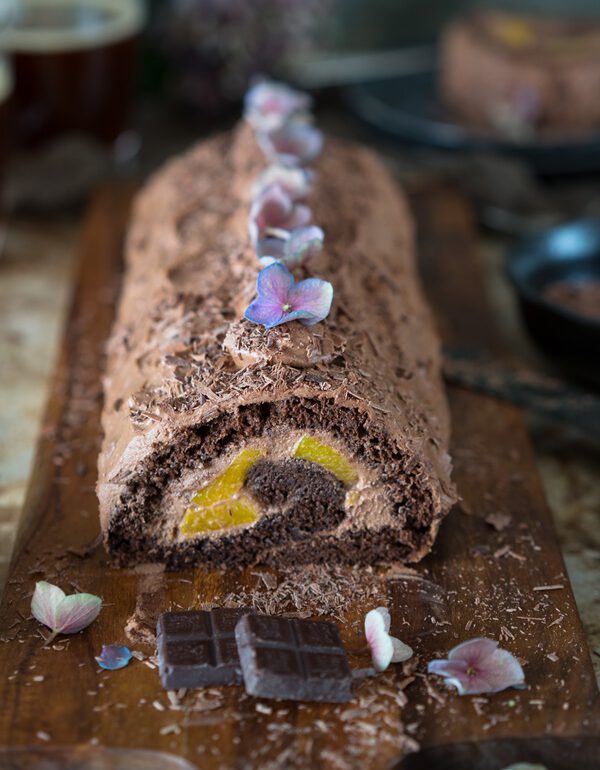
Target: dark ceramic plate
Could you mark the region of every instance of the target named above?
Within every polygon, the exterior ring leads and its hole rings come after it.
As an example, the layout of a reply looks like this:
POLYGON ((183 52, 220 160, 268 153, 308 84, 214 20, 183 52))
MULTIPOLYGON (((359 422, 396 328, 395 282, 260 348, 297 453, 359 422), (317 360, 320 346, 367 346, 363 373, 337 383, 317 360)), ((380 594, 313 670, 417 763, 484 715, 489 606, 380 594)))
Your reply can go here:
POLYGON ((549 284, 556 281, 579 282, 592 279, 600 282, 600 219, 588 219, 573 222, 553 228, 523 240, 508 254, 507 261, 508 274, 519 295, 521 310, 528 329, 546 353, 563 365, 579 379, 600 386, 600 320, 579 314, 572 310, 549 301, 543 295, 543 290, 549 284))
POLYGON ((398 765, 393 766, 393 770, 498 770, 519 762, 541 765, 549 770, 598 770, 600 758, 600 738, 592 736, 565 738, 548 737, 533 738, 511 738, 455 744, 428 748, 408 756, 398 765))
POLYGON ((348 87, 345 92, 348 104, 367 123, 400 139, 440 149, 510 154, 528 162, 538 173, 546 175, 584 173, 600 170, 600 132, 577 140, 541 140, 530 143, 510 142, 474 132, 452 121, 438 98, 435 69, 348 87))

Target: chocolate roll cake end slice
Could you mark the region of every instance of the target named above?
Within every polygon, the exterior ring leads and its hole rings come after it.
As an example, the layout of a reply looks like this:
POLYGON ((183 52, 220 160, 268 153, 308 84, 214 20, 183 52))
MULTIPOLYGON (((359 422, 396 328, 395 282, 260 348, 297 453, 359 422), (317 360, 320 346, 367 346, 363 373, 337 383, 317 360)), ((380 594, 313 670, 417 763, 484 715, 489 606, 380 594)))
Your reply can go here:
POLYGON ((98 491, 106 546, 117 565, 159 561, 172 569, 191 565, 238 566, 259 562, 277 565, 302 562, 371 563, 418 560, 430 549, 441 520, 455 499, 448 454, 449 418, 440 375, 440 345, 418 283, 414 262, 412 223, 403 197, 379 160, 365 148, 329 139, 316 167, 317 179, 307 202, 326 234, 325 248, 310 267, 336 287, 331 313, 323 323, 306 327, 295 321, 268 330, 241 319, 254 293, 259 264, 248 238, 247 221, 251 186, 265 164, 250 128, 244 125, 232 133, 204 142, 160 171, 138 197, 128 240, 124 286, 108 354, 103 421, 105 437, 99 463, 98 491))

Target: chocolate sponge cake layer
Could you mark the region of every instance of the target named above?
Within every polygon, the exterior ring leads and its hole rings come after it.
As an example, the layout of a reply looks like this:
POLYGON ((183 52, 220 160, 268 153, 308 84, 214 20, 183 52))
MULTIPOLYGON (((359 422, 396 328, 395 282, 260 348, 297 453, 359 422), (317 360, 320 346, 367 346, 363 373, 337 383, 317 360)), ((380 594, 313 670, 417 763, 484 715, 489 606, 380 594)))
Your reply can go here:
POLYGON ((266 164, 250 129, 244 127, 201 144, 160 171, 138 197, 128 240, 126 276, 108 355, 98 489, 102 525, 108 550, 118 565, 157 561, 174 568, 195 564, 239 566, 253 563, 418 561, 430 548, 441 520, 455 499, 448 454, 449 417, 440 377, 439 344, 414 271, 412 223, 403 198, 377 157, 357 145, 329 140, 315 170, 318 175, 309 201, 314 219, 326 232, 325 247, 310 272, 331 281, 335 290, 333 309, 325 321, 309 328, 294 322, 268 330, 240 318, 254 295, 259 264, 247 238, 247 220, 252 184, 266 164))

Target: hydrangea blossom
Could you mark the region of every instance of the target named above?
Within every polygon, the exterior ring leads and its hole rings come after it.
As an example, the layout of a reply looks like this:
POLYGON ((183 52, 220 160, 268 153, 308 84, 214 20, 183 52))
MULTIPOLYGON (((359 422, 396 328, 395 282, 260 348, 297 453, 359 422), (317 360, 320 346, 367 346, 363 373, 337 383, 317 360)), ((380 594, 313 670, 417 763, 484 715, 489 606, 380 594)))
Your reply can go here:
POLYGON ((412 657, 413 651, 409 646, 389 634, 391 623, 391 616, 386 607, 379 607, 367 613, 364 624, 366 637, 375 670, 381 672, 386 670, 392 662, 402 662, 412 657))
POLYGON ((73 634, 82 630, 95 620, 99 613, 102 605, 101 599, 97 596, 86 593, 77 593, 67 596, 59 587, 44 581, 38 581, 36 585, 31 604, 32 615, 41 623, 49 628, 51 632, 50 636, 45 639, 46 645, 59 634, 73 634))
POLYGON ((329 313, 333 297, 333 287, 329 282, 319 279, 311 278, 296 282, 293 276, 285 266, 277 262, 260 271, 257 280, 257 298, 249 305, 244 314, 246 319, 269 328, 294 320, 298 320, 305 325, 313 325, 323 320, 329 313))
POLYGON ((245 118, 257 132, 268 132, 280 128, 294 116, 309 110, 312 104, 311 97, 284 84, 275 81, 263 80, 250 87, 245 98, 245 118))
POLYGON ((258 140, 262 150, 270 161, 286 166, 303 166, 313 161, 321 152, 323 145, 323 134, 319 129, 305 122, 296 121, 287 123, 272 131, 258 134, 258 140))
POLYGON ((322 251, 324 238, 323 230, 316 226, 312 225, 295 229, 290 233, 285 233, 283 237, 268 237, 258 242, 257 247, 257 254, 262 265, 267 266, 276 262, 280 262, 293 271, 317 256, 322 251))
POLYGON ((256 247, 257 243, 272 231, 282 231, 287 232, 309 224, 312 216, 310 208, 303 204, 295 202, 278 182, 265 189, 261 196, 255 200, 251 208, 249 218, 249 233, 252 244, 256 247))
POLYGON ((427 672, 443 676, 447 685, 456 687, 460 695, 473 694, 495 693, 510 687, 520 687, 524 685, 524 672, 517 659, 509 652, 500 648, 497 641, 485 638, 476 638, 460 644, 451 650, 447 660, 434 660, 429 663, 427 672))
POLYGON ((132 653, 126 646, 114 645, 103 645, 102 650, 100 655, 94 658, 100 667, 106 670, 117 670, 126 667, 132 658, 132 653))
POLYGON ((297 201, 305 199, 312 191, 315 175, 314 171, 300 167, 288 167, 276 164, 267 167, 259 176, 252 188, 252 199, 255 200, 261 196, 270 185, 277 184, 283 188, 293 201, 297 201))

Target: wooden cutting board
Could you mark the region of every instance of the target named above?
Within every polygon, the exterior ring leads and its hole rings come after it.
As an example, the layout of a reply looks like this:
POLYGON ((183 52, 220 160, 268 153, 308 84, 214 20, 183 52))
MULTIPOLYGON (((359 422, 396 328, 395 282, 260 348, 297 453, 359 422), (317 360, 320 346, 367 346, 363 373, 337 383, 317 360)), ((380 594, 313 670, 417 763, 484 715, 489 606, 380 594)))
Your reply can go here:
MULTIPOLYGON (((104 672, 93 662, 103 643, 126 642, 125 627, 136 607, 199 606, 203 601, 219 603, 228 592, 265 585, 265 579, 251 570, 240 573, 190 571, 163 576, 109 568, 102 547, 85 553, 100 531, 94 489, 100 430, 102 351, 112 320, 120 282, 123 238, 133 190, 112 185, 99 192, 90 208, 82 242, 74 298, 37 456, 15 559, 0 610, 0 747, 37 746, 31 768, 50 747, 78 746, 74 767, 88 768, 98 746, 139 748, 173 753, 206 770, 286 768, 384 770, 416 744, 431 748, 449 743, 536 736, 598 735, 598 693, 586 642, 535 465, 535 459, 521 411, 498 401, 453 387, 449 392, 453 423, 454 475, 462 500, 443 524, 434 552, 410 575, 398 569, 385 574, 364 570, 364 586, 375 586, 373 599, 358 599, 340 618, 344 639, 356 665, 367 665, 361 628, 365 611, 385 601, 391 609, 394 631, 416 649, 413 662, 357 684, 355 702, 340 706, 255 701, 238 686, 208 693, 191 693, 172 703, 162 689, 152 660, 135 660, 122 671, 104 672), (444 655, 456 643, 482 634, 499 640, 524 662, 528 688, 480 698, 460 697, 444 688, 438 679, 424 676, 427 660, 444 655), (35 580, 57 582, 65 591, 84 590, 101 595, 105 605, 98 619, 84 632, 44 648, 39 626, 28 614, 35 580)), ((498 343, 486 303, 472 212, 464 199, 450 188, 432 186, 411 197, 419 225, 420 265, 446 346, 498 351, 498 343)), ((167 769, 167 760, 151 753, 137 756, 135 767, 167 769)), ((103 767, 134 767, 118 751, 105 755, 103 767)), ((14 766, 0 750, 0 768, 14 766)), ((152 647, 129 644, 151 656, 152 647)))

